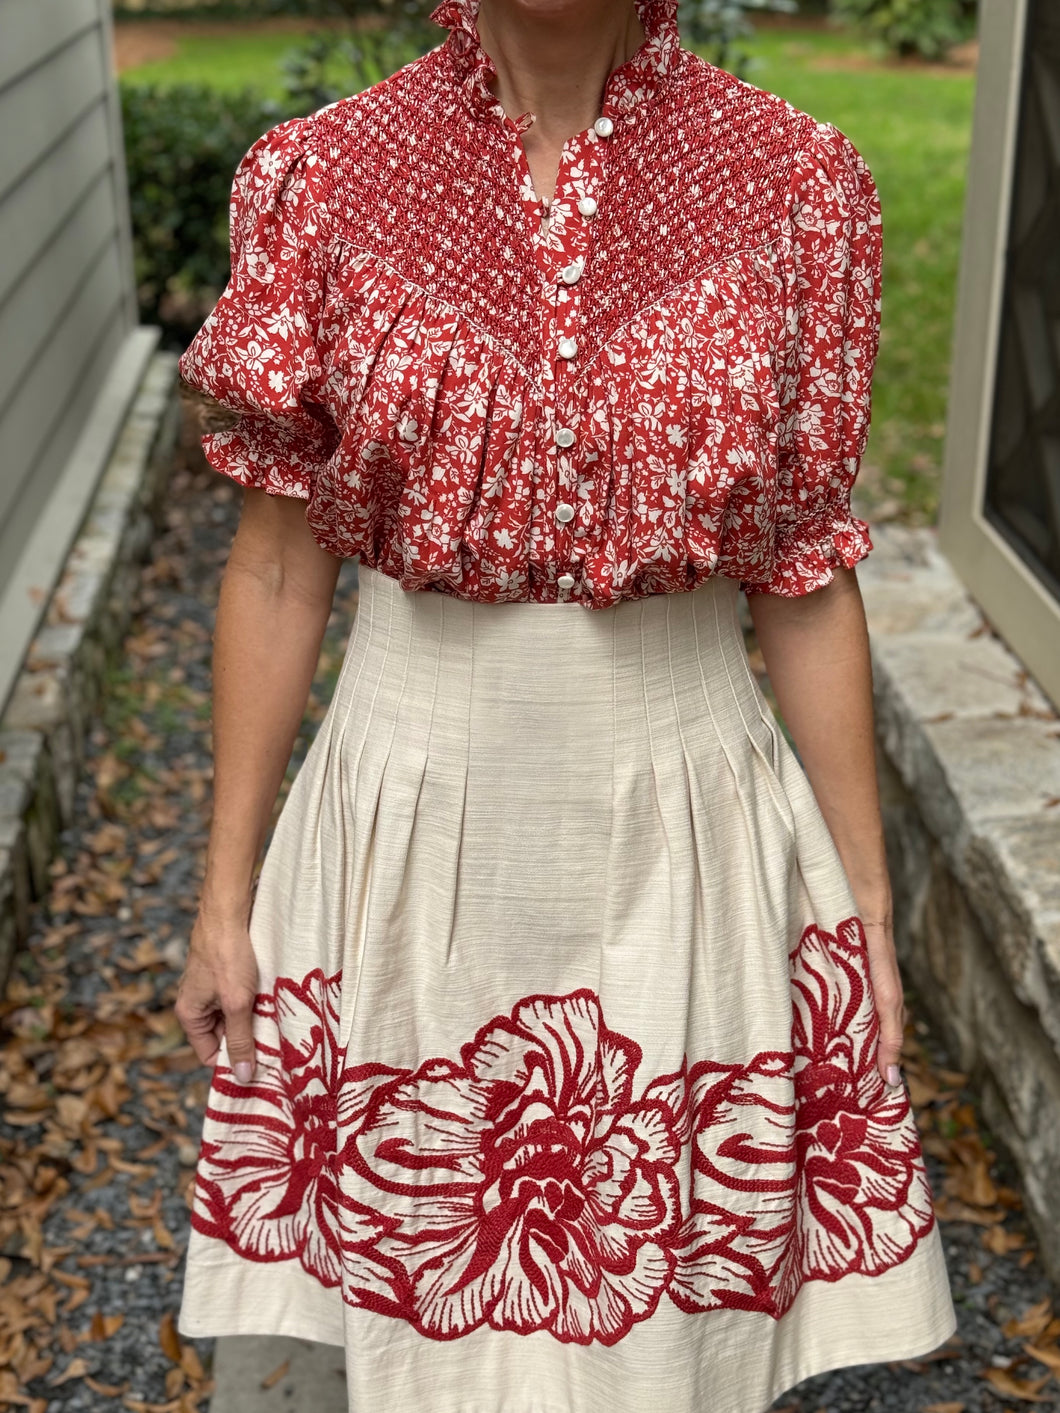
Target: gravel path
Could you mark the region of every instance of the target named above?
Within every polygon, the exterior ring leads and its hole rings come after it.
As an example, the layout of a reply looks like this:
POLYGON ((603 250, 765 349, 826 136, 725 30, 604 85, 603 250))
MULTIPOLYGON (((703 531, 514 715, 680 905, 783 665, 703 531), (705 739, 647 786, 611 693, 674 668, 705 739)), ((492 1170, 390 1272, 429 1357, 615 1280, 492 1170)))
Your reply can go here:
MULTIPOLYGON (((189 1192, 208 1077, 185 1043, 170 1011, 197 896, 209 809, 209 652, 218 581, 239 511, 237 488, 192 457, 173 474, 167 527, 157 540, 120 671, 114 676, 103 720, 92 731, 76 826, 64 835, 49 900, 37 908, 31 944, 19 958, 3 1007, 0 1064, 0 1406, 52 1413, 128 1408, 137 1413, 186 1413, 209 1406, 212 1341, 183 1341, 175 1333, 189 1192)), ((776 1413, 995 1413, 1022 1408, 1060 1409, 1060 1354, 1055 1377, 1023 1347, 1055 1348, 1054 1297, 1021 1219, 1014 1175, 995 1163, 973 1099, 920 1024, 910 1035, 909 1076, 939 1200, 960 1323, 959 1340, 937 1357, 907 1365, 846 1370, 808 1382, 776 1404, 776 1413)), ((355 578, 350 564, 343 569, 314 694, 288 784, 330 696, 355 604, 355 578)))

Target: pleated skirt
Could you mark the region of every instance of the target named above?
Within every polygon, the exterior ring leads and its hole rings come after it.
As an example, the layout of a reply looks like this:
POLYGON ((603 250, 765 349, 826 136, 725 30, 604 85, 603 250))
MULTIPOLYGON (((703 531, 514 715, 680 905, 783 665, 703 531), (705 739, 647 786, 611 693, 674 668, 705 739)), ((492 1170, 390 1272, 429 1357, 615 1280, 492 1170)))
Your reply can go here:
POLYGON ((186 1335, 289 1334, 345 1347, 349 1410, 373 1413, 758 1413, 803 1377, 838 1365, 913 1357, 944 1343, 955 1321, 919 1140, 905 1087, 887 1088, 875 1068, 877 1030, 864 930, 839 856, 809 783, 747 664, 733 579, 590 611, 578 604, 473 604, 441 593, 414 592, 362 565, 357 613, 332 700, 283 806, 263 861, 249 927, 261 977, 255 1006, 256 1076, 237 1084, 224 1049, 211 1083, 196 1179, 179 1330, 186 1335))

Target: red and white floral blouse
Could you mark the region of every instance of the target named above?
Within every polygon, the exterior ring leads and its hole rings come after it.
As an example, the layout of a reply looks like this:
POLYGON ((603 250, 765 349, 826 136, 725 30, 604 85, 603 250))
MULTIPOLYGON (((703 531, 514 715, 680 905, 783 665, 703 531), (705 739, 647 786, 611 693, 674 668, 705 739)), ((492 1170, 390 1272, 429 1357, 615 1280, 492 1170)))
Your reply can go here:
POLYGON ((835 565, 852 566, 872 549, 868 525, 850 513, 850 493, 867 437, 871 378, 878 342, 881 239, 878 194, 863 160, 845 135, 706 62, 679 44, 675 0, 636 0, 647 38, 633 57, 608 76, 596 124, 567 141, 546 226, 520 139, 534 115, 507 116, 490 88, 497 71, 478 39, 477 0, 444 0, 431 17, 451 30, 446 41, 371 89, 265 133, 240 163, 232 193, 232 280, 180 364, 186 381, 242 415, 235 428, 203 439, 210 464, 245 485, 306 499, 306 520, 319 543, 336 556, 352 556, 413 588, 482 601, 576 601, 591 609, 649 594, 690 590, 714 573, 738 578, 746 591, 798 596, 831 581, 835 565))

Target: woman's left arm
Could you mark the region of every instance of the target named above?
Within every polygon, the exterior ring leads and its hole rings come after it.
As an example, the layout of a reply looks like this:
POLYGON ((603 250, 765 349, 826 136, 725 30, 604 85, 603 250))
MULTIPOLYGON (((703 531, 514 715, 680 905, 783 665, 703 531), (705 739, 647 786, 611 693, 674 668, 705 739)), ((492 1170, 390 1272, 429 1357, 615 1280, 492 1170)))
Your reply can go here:
POLYGON ((748 593, 747 599, 753 624, 779 710, 790 732, 850 882, 867 937, 872 986, 881 1029, 877 1062, 883 1079, 892 1086, 901 1083, 899 1064, 904 1025, 903 992, 893 938, 892 896, 886 858, 876 770, 873 695, 867 623, 855 569, 838 566, 830 584, 800 596, 788 597, 773 593, 748 593))

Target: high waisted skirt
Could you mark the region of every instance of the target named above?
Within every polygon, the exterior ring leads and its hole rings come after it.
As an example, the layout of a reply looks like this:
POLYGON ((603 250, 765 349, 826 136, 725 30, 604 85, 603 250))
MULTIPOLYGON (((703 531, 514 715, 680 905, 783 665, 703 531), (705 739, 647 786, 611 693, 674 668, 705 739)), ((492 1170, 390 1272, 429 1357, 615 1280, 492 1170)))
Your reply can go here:
POLYGON ((876 1068, 877 1027, 863 921, 811 785, 748 666, 733 579, 591 611, 578 604, 476 604, 434 591, 412 592, 362 566, 358 607, 334 696, 279 814, 261 869, 249 927, 260 975, 254 1020, 258 1064, 252 1083, 236 1083, 224 1047, 211 1083, 197 1170, 179 1330, 188 1335, 288 1334, 345 1347, 349 1410, 374 1413, 758 1413, 803 1377, 838 1365, 915 1357, 946 1341, 955 1320, 917 1132, 905 1086, 886 1087, 876 1068))

